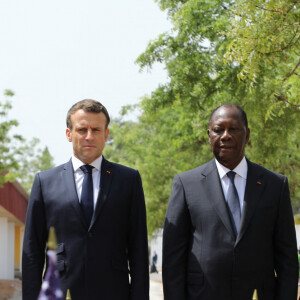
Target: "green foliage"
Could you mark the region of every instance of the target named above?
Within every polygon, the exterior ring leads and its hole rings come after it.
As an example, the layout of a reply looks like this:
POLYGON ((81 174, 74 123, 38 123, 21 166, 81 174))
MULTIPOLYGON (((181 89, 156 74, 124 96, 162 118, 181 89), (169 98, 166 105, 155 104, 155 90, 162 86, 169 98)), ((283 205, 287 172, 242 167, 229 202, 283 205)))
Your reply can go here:
POLYGON ((25 144, 19 145, 18 149, 21 154, 17 155, 19 160, 18 169, 14 170, 17 179, 22 185, 27 192, 30 193, 31 187, 36 173, 42 171, 49 169, 54 167, 53 157, 51 155, 47 147, 44 147, 44 149, 38 148, 39 140, 40 139, 34 138, 25 144))
POLYGON ((22 141, 22 137, 16 135, 12 136, 8 135, 12 128, 16 127, 19 123, 15 120, 8 120, 8 113, 11 108, 11 104, 8 98, 9 97, 13 96, 13 92, 7 89, 4 94, 6 98, 4 102, 0 102, 0 188, 5 182, 14 180, 14 174, 9 172, 10 169, 17 167, 17 162, 14 157, 14 150, 11 146, 14 142, 22 141))
MULTIPOLYGON (((273 60, 271 66, 267 63, 260 64, 259 71, 251 71, 255 76, 255 85, 250 79, 240 80, 244 65, 236 60, 232 63, 224 60, 224 56, 236 43, 230 32, 234 28, 233 17, 237 10, 238 2, 211 0, 190 0, 184 1, 163 0, 157 1, 161 8, 167 11, 169 17, 173 24, 172 31, 161 34, 157 39, 150 41, 146 50, 138 57, 137 62, 142 70, 150 68, 156 63, 163 63, 169 77, 168 82, 161 84, 149 97, 144 97, 138 106, 141 115, 136 122, 125 122, 121 119, 112 124, 110 145, 105 149, 105 155, 110 159, 138 169, 142 176, 146 199, 149 233, 162 226, 174 175, 195 167, 210 160, 213 156, 209 148, 207 133, 209 115, 212 110, 219 105, 226 103, 238 104, 246 110, 251 130, 250 143, 246 151, 247 157, 253 161, 273 170, 288 175, 295 211, 300 210, 299 177, 300 164, 299 143, 300 137, 297 128, 299 121, 299 111, 296 106, 288 103, 299 101, 299 89, 297 73, 285 78, 284 85, 282 77, 293 66, 296 47, 285 48, 286 63, 278 63, 279 57, 273 60), (279 97, 288 97, 288 102, 279 97)), ((251 1, 247 1, 247 8, 250 12, 251 1)), ((257 15, 257 20, 263 16, 257 15)), ((129 107, 125 107, 125 114, 129 107)))
POLYGON ((5 90, 4 94, 6 98, 5 102, 0 102, 0 178, 0 188, 5 182, 17 180, 21 183, 27 192, 29 192, 36 172, 53 167, 53 159, 46 146, 43 150, 37 148, 39 140, 35 138, 31 141, 27 142, 22 136, 16 134, 12 135, 10 134, 12 129, 18 125, 17 120, 8 120, 8 113, 12 106, 8 97, 11 97, 15 94, 10 90, 5 90))
MULTIPOLYGON (((184 104, 184 106, 189 106, 191 110, 200 110, 206 107, 206 103, 212 101, 213 94, 220 92, 223 87, 221 83, 224 79, 224 72, 229 70, 236 74, 238 70, 232 70, 221 61, 219 53, 223 54, 226 49, 227 42, 224 35, 218 33, 227 29, 227 9, 230 5, 230 1, 205 1, 192 0, 183 2, 171 1, 160 1, 163 8, 167 9, 174 26, 172 31, 162 34, 155 40, 150 42, 145 52, 138 57, 137 62, 141 68, 150 67, 156 62, 164 62, 169 75, 170 81, 155 91, 152 95, 152 106, 169 105, 177 100, 184 104), (177 3, 176 10, 174 10, 175 3, 177 3), (166 7, 168 3, 171 7, 166 7)), ((228 82, 230 88, 239 91, 238 81, 235 77, 233 81, 228 82)))
POLYGON ((105 157, 113 161, 130 166, 139 170, 142 177, 147 207, 147 212, 149 232, 153 232, 156 229, 162 226, 163 221, 172 183, 172 179, 174 175, 183 169, 188 169, 197 166, 199 160, 201 156, 201 152, 197 153, 193 160, 190 158, 190 151, 191 147, 197 149, 199 143, 204 143, 189 133, 192 129, 190 122, 186 122, 186 117, 183 110, 181 113, 179 107, 161 109, 155 113, 147 113, 145 109, 149 102, 149 98, 145 98, 141 103, 141 107, 144 111, 143 115, 139 118, 138 122, 123 122, 120 120, 113 122, 110 129, 111 137, 110 144, 106 146, 104 153, 105 157))
POLYGON ((300 214, 297 214, 294 216, 295 224, 299 225, 300 223, 300 214))
POLYGON ((277 115, 283 114, 286 107, 291 106, 300 108, 300 95, 299 91, 300 81, 299 69, 300 63, 299 57, 300 49, 300 2, 293 0, 272 0, 268 1, 256 0, 251 1, 245 0, 237 0, 231 9, 231 26, 228 35, 232 40, 228 46, 227 53, 224 55, 228 62, 234 62, 241 65, 241 70, 237 77, 241 80, 250 80, 252 86, 257 82, 257 78, 263 70, 265 79, 269 81, 269 87, 270 91, 269 100, 269 107, 266 116, 267 119, 277 115))

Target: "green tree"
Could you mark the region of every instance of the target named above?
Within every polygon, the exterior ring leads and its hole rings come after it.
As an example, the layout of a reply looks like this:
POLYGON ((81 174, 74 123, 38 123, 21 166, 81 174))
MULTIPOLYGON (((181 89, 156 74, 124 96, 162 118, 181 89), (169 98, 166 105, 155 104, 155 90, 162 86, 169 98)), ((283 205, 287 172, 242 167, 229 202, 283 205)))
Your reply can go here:
MULTIPOLYGON (((172 30, 161 34, 157 39, 150 41, 146 50, 138 57, 137 62, 142 70, 151 68, 155 63, 163 63, 170 79, 160 86, 149 96, 144 97, 138 106, 141 115, 136 122, 113 123, 111 145, 107 150, 112 158, 116 160, 120 153, 119 161, 139 169, 142 176, 147 205, 149 233, 162 226, 172 183, 172 179, 175 174, 200 165, 213 157, 209 149, 207 133, 209 115, 213 108, 224 103, 234 103, 243 107, 248 114, 251 131, 250 143, 245 153, 250 159, 271 169, 283 173, 289 177, 293 202, 296 210, 300 199, 299 190, 300 165, 299 142, 299 130, 296 130, 299 119, 299 110, 291 105, 286 105, 283 110, 268 115, 271 106, 270 99, 273 94, 277 79, 269 75, 269 68, 262 66, 257 74, 255 86, 250 80, 240 81, 240 74, 244 65, 236 63, 224 63, 224 56, 233 39, 228 33, 232 28, 232 16, 236 9, 231 1, 203 0, 162 0, 158 2, 162 10, 166 10, 173 25, 172 30)), ((278 73, 282 72, 283 65, 278 65, 278 73)))
POLYGON ((232 25, 228 31, 228 35, 232 40, 228 46, 227 52, 225 56, 229 62, 239 63, 242 67, 237 77, 242 80, 249 79, 252 86, 256 83, 256 79, 263 71, 263 76, 268 83, 270 92, 269 97, 269 109, 266 117, 268 118, 274 115, 282 114, 285 108, 292 106, 300 108, 300 91, 299 93, 300 79, 299 69, 300 63, 299 57, 300 49, 300 2, 293 0, 272 0, 268 1, 256 0, 251 1, 245 0, 236 0, 230 11, 231 15, 230 21, 232 25))
POLYGON ((37 138, 33 138, 32 140, 22 145, 19 145, 19 150, 21 154, 18 155, 19 161, 18 168, 14 172, 18 181, 19 181, 27 192, 30 193, 31 187, 36 173, 42 171, 49 169, 54 167, 53 157, 51 155, 46 145, 42 150, 39 146, 39 141, 37 138))
POLYGON ((15 94, 9 90, 5 90, 4 94, 5 98, 4 102, 0 102, 0 188, 5 182, 9 181, 14 180, 15 174, 8 172, 12 169, 16 169, 18 165, 15 156, 15 149, 11 146, 17 142, 23 141, 23 138, 19 135, 15 135, 11 136, 10 132, 14 127, 18 126, 18 122, 15 120, 8 120, 8 113, 12 106, 8 98, 11 97, 15 94))
POLYGON ((35 138, 28 142, 20 135, 11 135, 12 128, 17 127, 19 123, 15 120, 8 120, 8 113, 12 106, 9 100, 14 94, 11 90, 6 90, 4 94, 6 98, 4 103, 0 102, 0 178, 0 188, 6 181, 13 181, 17 179, 23 186, 27 192, 29 192, 36 172, 48 169, 54 166, 52 157, 47 147, 43 149, 38 148, 39 140, 35 138))
POLYGON ((150 233, 163 225, 164 217, 172 183, 172 179, 175 174, 184 170, 196 167, 201 159, 208 160, 211 156, 205 138, 200 142, 197 139, 192 133, 192 128, 190 120, 180 108, 161 108, 155 113, 147 111, 146 107, 149 103, 149 99, 145 98, 137 109, 142 108, 143 113, 139 118, 137 122, 117 120, 113 121, 110 128, 110 134, 111 138, 109 144, 105 147, 104 152, 105 157, 112 161, 130 166, 139 170, 142 177, 147 209, 148 229, 150 233), (202 142, 203 146, 198 148, 202 142))

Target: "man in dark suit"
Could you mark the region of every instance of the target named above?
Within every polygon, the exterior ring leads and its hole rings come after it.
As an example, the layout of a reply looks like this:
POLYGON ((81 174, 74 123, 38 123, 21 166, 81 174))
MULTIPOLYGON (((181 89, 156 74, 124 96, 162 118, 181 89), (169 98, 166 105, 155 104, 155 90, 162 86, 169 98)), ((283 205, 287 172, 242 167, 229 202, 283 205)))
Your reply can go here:
POLYGON ((287 178, 284 176, 268 170, 244 158, 245 145, 248 143, 250 132, 245 112, 239 106, 228 104, 219 107, 212 112, 209 124, 208 136, 215 159, 197 168, 175 176, 166 216, 163 237, 163 281, 165 300, 252 300, 253 291, 257 288, 259 300, 297 300, 298 269, 296 239, 287 178))
POLYGON ((40 291, 45 258, 45 249, 49 229, 52 225, 56 231, 58 244, 57 253, 57 265, 62 290, 66 295, 66 290, 70 289, 72 300, 149 300, 148 250, 145 205, 141 179, 138 171, 108 161, 101 155, 109 134, 108 124, 110 120, 107 110, 101 103, 93 100, 82 100, 72 106, 68 113, 66 134, 68 141, 73 143, 73 155, 70 161, 63 165, 36 175, 31 192, 27 214, 23 250, 22 272, 23 282, 23 300, 36 300, 40 291))

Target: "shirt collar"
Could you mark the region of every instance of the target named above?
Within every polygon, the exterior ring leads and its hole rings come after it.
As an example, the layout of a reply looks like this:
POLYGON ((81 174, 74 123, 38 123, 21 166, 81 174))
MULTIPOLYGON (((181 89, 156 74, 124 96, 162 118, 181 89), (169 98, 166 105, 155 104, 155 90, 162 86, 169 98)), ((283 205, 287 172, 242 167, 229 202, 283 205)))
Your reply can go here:
MULTIPOLYGON (((248 167, 247 162, 244 156, 240 163, 232 170, 238 174, 238 175, 246 180, 247 179, 247 175, 248 167)), ((218 162, 216 158, 215 160, 216 164, 220 178, 222 179, 230 170, 218 162)))
MULTIPOLYGON (((79 168, 83 165, 84 165, 84 163, 76 157, 75 157, 73 153, 71 160, 72 158, 73 169, 74 167, 74 172, 77 172, 79 168)), ((103 156, 102 155, 99 157, 91 163, 89 164, 92 166, 98 171, 102 170, 101 169, 102 160, 103 156)))

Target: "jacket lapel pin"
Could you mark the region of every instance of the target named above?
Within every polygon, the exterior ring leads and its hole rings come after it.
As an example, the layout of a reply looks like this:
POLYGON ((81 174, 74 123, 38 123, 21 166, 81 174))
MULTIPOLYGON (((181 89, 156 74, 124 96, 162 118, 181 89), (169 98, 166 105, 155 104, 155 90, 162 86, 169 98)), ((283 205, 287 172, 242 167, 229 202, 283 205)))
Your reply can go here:
POLYGON ((257 181, 257 184, 261 185, 261 181, 257 181))
POLYGON ((106 172, 106 173, 110 174, 111 173, 108 169, 106 172))

